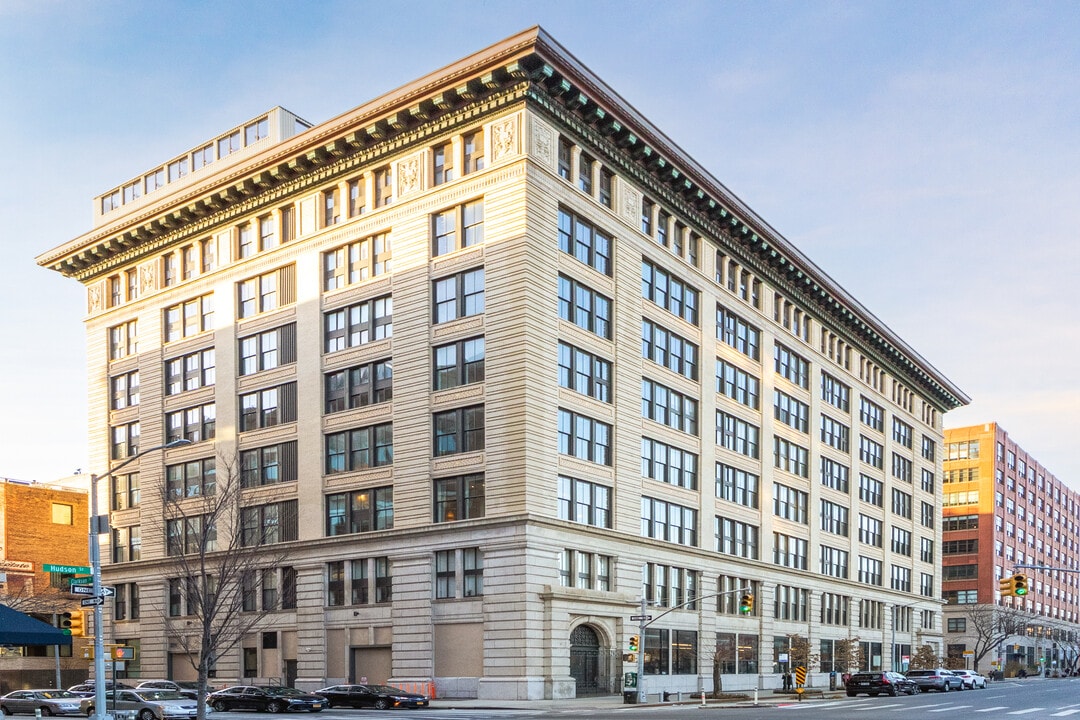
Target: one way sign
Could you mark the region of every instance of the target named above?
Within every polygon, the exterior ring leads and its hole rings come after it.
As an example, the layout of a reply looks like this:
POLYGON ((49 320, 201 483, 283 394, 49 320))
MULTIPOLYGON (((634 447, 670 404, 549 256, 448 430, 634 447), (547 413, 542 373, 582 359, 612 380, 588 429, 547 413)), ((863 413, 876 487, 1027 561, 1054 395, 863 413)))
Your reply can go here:
MULTIPOLYGON (((82 584, 70 584, 70 593, 77 595, 85 595, 90 596, 94 595, 92 585, 82 584)), ((115 596, 115 587, 101 586, 101 597, 108 597, 115 596)))

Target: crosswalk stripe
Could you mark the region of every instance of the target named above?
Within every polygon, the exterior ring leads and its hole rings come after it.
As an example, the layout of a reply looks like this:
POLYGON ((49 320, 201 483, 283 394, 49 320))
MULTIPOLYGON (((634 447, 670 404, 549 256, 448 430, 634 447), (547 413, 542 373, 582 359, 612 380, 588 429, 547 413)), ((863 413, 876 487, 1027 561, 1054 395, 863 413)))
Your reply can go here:
POLYGON ((1014 711, 1006 714, 1011 715, 1021 715, 1028 714, 1041 711, 1045 709, 1041 707, 1037 707, 1035 708, 1030 708, 1022 710, 1014 711))
POLYGON ((973 710, 973 712, 991 712, 1006 709, 1010 706, 995 706, 993 707, 973 710))
POLYGON ((961 709, 970 708, 973 706, 969 705, 951 705, 946 707, 933 710, 929 710, 928 712, 938 713, 943 712, 948 712, 961 709))
POLYGON ((1071 709, 1067 710, 1052 714, 1051 717, 1064 717, 1075 714, 1080 713, 1080 709, 1071 709))

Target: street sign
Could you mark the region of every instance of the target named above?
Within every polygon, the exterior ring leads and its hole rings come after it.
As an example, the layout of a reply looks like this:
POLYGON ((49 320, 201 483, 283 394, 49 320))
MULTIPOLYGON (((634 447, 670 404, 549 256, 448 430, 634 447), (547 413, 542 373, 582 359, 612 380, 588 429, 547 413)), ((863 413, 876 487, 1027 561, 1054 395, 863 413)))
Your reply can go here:
POLYGON ((42 568, 44 572, 80 575, 90 575, 92 571, 90 567, 86 566, 62 565, 52 564, 43 564, 42 568))
POLYGON ((101 592, 103 597, 110 597, 115 596, 116 592, 114 587, 106 586, 101 586, 101 592))
POLYGON ((80 601, 80 605, 84 607, 88 607, 100 605, 104 605, 104 598, 100 596, 93 597, 85 598, 80 601))
POLYGON ((93 585, 77 584, 72 584, 69 586, 71 594, 80 595, 93 595, 93 585))
POLYGON ((633 622, 648 621, 652 620, 652 615, 633 615, 635 616, 630 616, 630 620, 633 622))

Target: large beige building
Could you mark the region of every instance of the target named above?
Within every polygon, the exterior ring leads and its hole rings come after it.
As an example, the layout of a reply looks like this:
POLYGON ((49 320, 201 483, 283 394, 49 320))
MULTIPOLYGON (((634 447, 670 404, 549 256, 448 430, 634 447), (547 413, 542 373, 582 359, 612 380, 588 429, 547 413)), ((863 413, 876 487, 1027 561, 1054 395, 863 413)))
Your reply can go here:
POLYGON ((313 128, 279 107, 96 197, 95 228, 37 260, 86 285, 92 450, 95 467, 176 438, 193 439, 191 446, 147 455, 125 470, 109 490, 113 529, 104 576, 122 595, 107 611, 108 638, 140 646, 134 675, 183 674, 165 629, 184 627, 183 585, 159 532, 163 482, 180 494, 205 492, 228 457, 242 465, 244 531, 288 560, 266 569, 256 601, 272 611, 267 628, 215 662, 218 681, 280 678, 306 688, 350 680, 432 683, 440 696, 538 698, 618 691, 642 593, 658 617, 641 640, 649 690, 710 689, 713 662, 721 662, 725 689, 776 685, 791 634, 807 636, 829 670, 835 641, 859 636, 867 667, 890 667, 919 644, 941 645, 939 556, 942 414, 969 399, 953 384, 542 30, 534 27, 313 128), (753 586, 754 612, 740 615, 737 588, 753 586))

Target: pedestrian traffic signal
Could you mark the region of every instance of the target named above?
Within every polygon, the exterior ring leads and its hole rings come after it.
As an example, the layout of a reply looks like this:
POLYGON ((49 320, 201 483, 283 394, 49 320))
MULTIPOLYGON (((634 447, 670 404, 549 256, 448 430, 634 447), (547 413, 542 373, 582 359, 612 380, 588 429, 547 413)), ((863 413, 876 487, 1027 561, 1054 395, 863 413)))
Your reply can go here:
POLYGON ((1028 594, 1028 577, 1024 574, 1017 574, 1012 577, 1013 583, 1013 594, 1016 596, 1023 596, 1028 594))
POLYGON ((76 637, 82 637, 85 633, 84 617, 81 611, 64 612, 60 616, 59 625, 64 634, 76 637))
POLYGON ((739 606, 739 612, 745 615, 750 615, 753 611, 753 606, 754 598, 752 594, 746 593, 741 596, 739 606))
POLYGON ((635 635, 630 637, 628 645, 628 649, 630 653, 636 653, 639 648, 639 636, 635 635))
POLYGON ((623 661, 627 663, 637 663, 637 653, 623 653, 623 661))

